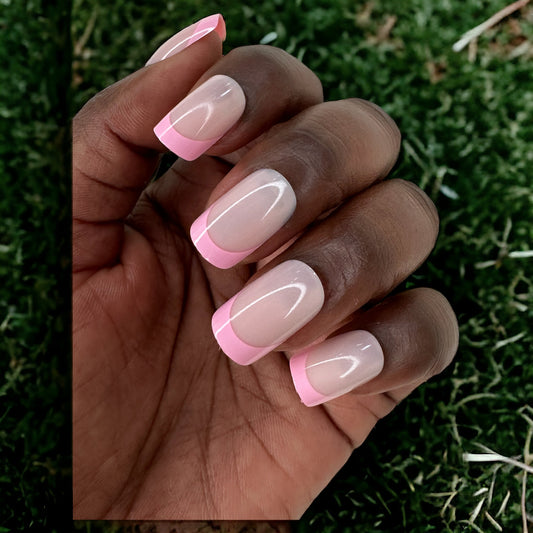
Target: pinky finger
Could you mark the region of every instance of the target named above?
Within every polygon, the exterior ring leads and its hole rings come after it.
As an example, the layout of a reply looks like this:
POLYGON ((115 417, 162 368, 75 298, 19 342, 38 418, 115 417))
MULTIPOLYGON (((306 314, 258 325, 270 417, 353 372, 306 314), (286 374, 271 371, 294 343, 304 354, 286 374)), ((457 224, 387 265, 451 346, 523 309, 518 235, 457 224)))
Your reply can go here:
POLYGON ((443 295, 431 289, 421 288, 404 292, 391 297, 366 312, 357 313, 356 317, 333 337, 292 356, 290 362, 291 372, 296 389, 303 403, 308 406, 315 406, 345 395, 343 406, 349 408, 350 401, 357 405, 362 395, 374 395, 385 393, 397 403, 419 385, 440 372, 450 364, 456 352, 458 344, 458 327, 454 312, 443 295))

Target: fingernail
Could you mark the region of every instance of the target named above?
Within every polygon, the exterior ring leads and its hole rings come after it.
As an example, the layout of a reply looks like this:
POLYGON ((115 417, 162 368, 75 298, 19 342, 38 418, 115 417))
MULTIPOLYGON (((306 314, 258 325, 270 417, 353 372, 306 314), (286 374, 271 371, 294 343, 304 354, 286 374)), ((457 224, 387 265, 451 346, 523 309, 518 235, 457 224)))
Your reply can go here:
POLYGON ((215 337, 222 350, 235 362, 242 365, 251 364, 274 349, 313 318, 320 310, 324 301, 324 290, 319 278, 309 266, 299 260, 289 260, 277 266, 247 286, 217 310, 212 319, 212 326, 215 337))
POLYGON ((290 368, 295 388, 305 406, 315 406, 340 396, 365 383, 379 374, 384 366, 384 358, 382 349, 378 341, 371 333, 361 330, 351 332, 339 335, 298 354, 290 358, 290 368))
POLYGON ((223 75, 214 75, 188 95, 159 122, 154 129, 155 134, 164 145, 177 155, 182 158, 190 161, 197 158, 218 141, 240 118, 244 110, 246 102, 244 93, 238 83, 230 77, 223 75))
POLYGON ((202 256, 212 264, 220 268, 230 268, 249 255, 284 225, 293 213, 296 206, 296 198, 292 187, 282 174, 272 169, 262 169, 254 172, 245 178, 220 198, 192 224, 190 232, 192 241, 202 256))
POLYGON ((221 14, 214 14, 200 20, 175 34, 162 44, 154 53, 146 63, 146 66, 163 60, 181 51, 191 45, 211 32, 216 31, 223 42, 226 37, 226 29, 225 22, 221 14))

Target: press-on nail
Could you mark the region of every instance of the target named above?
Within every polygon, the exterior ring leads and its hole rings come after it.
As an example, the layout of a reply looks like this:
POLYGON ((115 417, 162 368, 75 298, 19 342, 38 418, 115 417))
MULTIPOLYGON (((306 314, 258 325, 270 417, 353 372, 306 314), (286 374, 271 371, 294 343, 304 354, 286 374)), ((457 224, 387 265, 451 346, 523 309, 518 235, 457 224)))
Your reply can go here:
POLYGON ((190 231, 192 241, 204 258, 219 268, 228 268, 235 265, 256 249, 284 225, 293 213, 296 205, 296 197, 290 184, 280 173, 272 169, 260 169, 245 178, 219 199, 194 222, 190 231))
POLYGON ((215 14, 204 18, 182 30, 177 33, 170 38, 159 47, 146 63, 148 65, 158 62, 176 54, 213 31, 217 32, 223 42, 226 36, 226 29, 223 17, 219 14, 215 14))
POLYGON ((307 406, 314 406, 325 402, 342 395, 372 379, 380 373, 384 364, 384 358, 382 349, 377 339, 369 331, 357 330, 331 338, 300 353, 293 356, 290 361, 290 368, 295 387, 303 403, 307 406))
POLYGON ((244 111, 246 102, 243 90, 235 80, 225 75, 214 75, 188 95, 157 124, 154 131, 161 142, 180 157, 189 161, 197 158, 218 141, 239 119, 244 111))
POLYGON ((324 301, 324 290, 319 278, 309 266, 299 260, 289 260, 277 266, 247 286, 217 310, 212 319, 213 332, 222 350, 233 360, 242 365, 251 364, 274 349, 313 318, 320 310, 324 301))

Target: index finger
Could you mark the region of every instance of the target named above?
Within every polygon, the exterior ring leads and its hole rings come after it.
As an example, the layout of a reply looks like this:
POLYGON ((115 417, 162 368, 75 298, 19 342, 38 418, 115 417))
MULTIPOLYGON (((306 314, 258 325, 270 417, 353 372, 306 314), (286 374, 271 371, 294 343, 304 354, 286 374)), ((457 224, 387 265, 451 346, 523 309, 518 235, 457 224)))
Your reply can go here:
POLYGON ((131 208, 131 201, 117 203, 121 206, 110 213, 101 213, 94 196, 100 186, 105 186, 107 199, 111 188, 124 192, 143 185, 154 169, 161 146, 153 132, 153 126, 166 111, 178 100, 183 98, 201 75, 221 57, 221 41, 217 34, 211 34, 180 53, 161 62, 144 68, 117 82, 92 98, 73 119, 73 170, 74 216, 93 221, 121 218, 128 214, 131 208))
POLYGON ((99 267, 114 260, 118 255, 122 240, 123 221, 132 210, 141 192, 152 176, 158 163, 161 145, 153 133, 153 126, 174 103, 185 96, 203 73, 222 57, 221 39, 216 32, 212 32, 186 49, 163 61, 143 68, 104 90, 89 101, 74 118, 72 127, 73 141, 73 198, 72 202, 73 222, 73 272, 99 267))

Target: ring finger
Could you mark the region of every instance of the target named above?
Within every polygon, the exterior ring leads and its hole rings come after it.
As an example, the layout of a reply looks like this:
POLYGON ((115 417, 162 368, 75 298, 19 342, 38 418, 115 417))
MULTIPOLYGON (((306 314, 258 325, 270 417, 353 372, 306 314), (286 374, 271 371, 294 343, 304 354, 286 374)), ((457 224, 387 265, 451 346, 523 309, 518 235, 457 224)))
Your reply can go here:
POLYGON ((250 364, 275 349, 293 352, 310 344, 334 331, 356 311, 369 302, 381 299, 419 266, 431 251, 438 231, 438 219, 433 204, 422 191, 411 183, 400 180, 391 180, 376 185, 355 196, 319 223, 313 226, 286 250, 257 272, 243 289, 216 311, 213 320, 213 330, 219 344, 226 354, 240 364, 250 364))
POLYGON ((324 213, 336 207, 350 197, 387 175, 396 160, 399 148, 400 134, 395 124, 380 108, 366 101, 354 99, 316 105, 300 113, 289 121, 275 127, 242 158, 213 191, 209 208, 192 224, 191 235, 194 243, 202 255, 215 266, 227 268, 246 258, 246 262, 255 262, 267 256, 296 235, 324 213))

